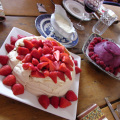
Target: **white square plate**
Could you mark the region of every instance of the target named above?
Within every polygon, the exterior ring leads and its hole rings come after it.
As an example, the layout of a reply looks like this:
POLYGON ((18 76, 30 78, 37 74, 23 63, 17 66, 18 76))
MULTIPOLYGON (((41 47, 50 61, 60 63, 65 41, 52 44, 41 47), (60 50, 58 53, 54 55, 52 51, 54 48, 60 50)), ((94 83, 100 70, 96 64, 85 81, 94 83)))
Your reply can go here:
MULTIPOLYGON (((59 108, 55 109, 52 105, 48 105, 50 106, 46 109, 45 109, 39 104, 38 99, 37 97, 26 91, 25 90, 24 94, 19 95, 15 96, 12 92, 11 87, 10 87, 3 85, 2 81, 3 77, 4 76, 0 76, 0 94, 1 94, 8 97, 21 102, 29 105, 42 110, 59 116, 67 119, 75 120, 76 118, 77 105, 77 101, 73 102, 72 101, 72 105, 68 107, 63 109, 64 108, 59 108)), ((30 36, 33 35, 29 33, 18 28, 14 27, 13 28, 6 39, 2 46, 0 50, 0 54, 6 55, 7 53, 5 49, 5 43, 10 43, 10 37, 12 36, 17 37, 18 34, 26 36, 30 36)), ((75 80, 71 88, 71 90, 73 90, 78 97, 79 85, 80 74, 77 74, 75 78, 75 80)), ((71 53, 71 54, 74 58, 74 59, 78 61, 78 65, 80 68, 81 63, 81 59, 80 56, 74 55, 76 54, 71 53)))

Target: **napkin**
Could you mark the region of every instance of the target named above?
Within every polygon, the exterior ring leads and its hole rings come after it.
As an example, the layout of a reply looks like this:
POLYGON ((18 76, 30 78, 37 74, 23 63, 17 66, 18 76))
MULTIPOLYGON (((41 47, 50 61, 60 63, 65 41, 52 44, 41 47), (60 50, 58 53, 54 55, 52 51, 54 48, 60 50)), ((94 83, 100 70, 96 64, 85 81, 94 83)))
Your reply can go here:
POLYGON ((83 112, 77 116, 78 120, 108 120, 102 112, 100 108, 97 104, 94 104, 88 108, 83 112))

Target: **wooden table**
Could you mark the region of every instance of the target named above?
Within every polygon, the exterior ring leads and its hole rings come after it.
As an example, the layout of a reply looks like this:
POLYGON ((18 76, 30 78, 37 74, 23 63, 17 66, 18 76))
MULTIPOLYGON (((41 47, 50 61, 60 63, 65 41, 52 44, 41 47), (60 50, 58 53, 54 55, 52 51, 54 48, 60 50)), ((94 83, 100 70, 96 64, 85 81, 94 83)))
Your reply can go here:
MULTIPOLYGON (((95 24, 96 20, 92 20, 88 22, 82 22, 82 24, 86 27, 85 31, 77 31, 78 33, 79 39, 79 43, 74 47, 70 49, 69 50, 74 53, 81 56, 82 59, 81 64, 82 71, 80 76, 79 93, 78 102, 77 115, 84 111, 85 109, 95 103, 100 106, 101 109, 106 116, 109 120, 114 120, 114 119, 104 99, 107 96, 115 109, 120 100, 120 81, 116 80, 104 73, 89 62, 84 56, 82 52, 82 47, 84 43, 92 32, 92 26, 95 24)), ((37 16, 43 14, 38 12, 36 3, 42 3, 45 5, 47 12, 48 10, 47 14, 50 14, 54 12, 54 7, 50 0, 43 1, 41 0, 22 0, 18 1, 14 0, 1 0, 6 16, 6 20, 4 23, 0 23, 0 46, 1 46, 9 33, 11 31, 12 27, 17 27, 31 33, 35 35, 40 35, 37 31, 35 27, 35 20, 37 16)), ((0 95, 0 120, 36 120, 40 119, 40 120, 44 119, 45 120, 65 120, 65 119, 54 115, 32 107, 14 100, 4 96, 0 95)), ((120 44, 120 24, 116 24, 118 25, 113 25, 101 36, 105 38, 110 38, 114 40, 116 43, 120 44)), ((111 6, 109 5, 105 5, 106 8, 112 9, 115 13, 119 15, 120 9, 120 7, 111 6)), ((70 18, 72 22, 77 22, 80 20, 78 20, 74 17, 68 13, 68 15, 70 18)), ((62 4, 62 0, 57 1, 53 0, 58 4, 62 4)))

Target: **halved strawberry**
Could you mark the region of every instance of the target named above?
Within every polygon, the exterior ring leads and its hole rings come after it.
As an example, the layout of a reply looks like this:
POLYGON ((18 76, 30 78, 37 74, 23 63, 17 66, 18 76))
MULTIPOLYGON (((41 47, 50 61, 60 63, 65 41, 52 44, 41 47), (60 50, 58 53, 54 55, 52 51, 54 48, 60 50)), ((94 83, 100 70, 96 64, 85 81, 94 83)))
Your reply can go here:
POLYGON ((31 63, 23 63, 22 66, 24 70, 29 70, 36 71, 36 70, 35 66, 31 63))
POLYGON ((17 57, 16 55, 16 59, 21 60, 23 60, 25 56, 23 55, 18 55, 17 57))
POLYGON ((12 70, 10 66, 8 65, 6 65, 1 68, 0 69, 0 75, 6 76, 10 74, 11 74, 12 70))
POLYGON ((53 51, 59 50, 61 54, 62 53, 64 52, 64 49, 60 46, 53 46, 53 51))
POLYGON ((53 63, 55 67, 56 70, 60 70, 59 69, 61 62, 62 61, 54 61, 53 63))
POLYGON ((61 80, 65 81, 65 77, 63 72, 57 71, 57 75, 61 80))
POLYGON ((49 77, 54 81, 52 82, 57 83, 57 72, 55 71, 51 71, 49 75, 49 77))
POLYGON ((42 106, 43 107, 46 109, 47 109, 50 103, 48 96, 44 95, 41 95, 38 100, 39 102, 42 106))
POLYGON ((36 66, 40 63, 39 62, 36 58, 32 58, 32 64, 36 66))
POLYGON ((80 73, 82 71, 81 68, 80 68, 77 66, 75 66, 75 68, 76 74, 80 73))
POLYGON ((55 96, 52 96, 50 99, 50 103, 54 108, 58 108, 59 104, 59 97, 55 96))
POLYGON ((45 77, 49 76, 50 72, 48 70, 44 70, 43 73, 45 77))
POLYGON ((30 50, 33 48, 33 43, 32 45, 31 41, 24 39, 23 42, 24 42, 24 46, 30 50))
POLYGON ((6 55, 0 55, 0 62, 2 65, 6 65, 8 63, 9 57, 6 55))
POLYGON ((50 63, 48 62, 42 62, 38 64, 37 67, 40 71, 43 67, 44 67, 50 63))
POLYGON ((59 61, 60 59, 60 51, 59 50, 55 50, 57 51, 53 52, 53 54, 56 60, 59 61))
POLYGON ((65 63, 61 63, 59 69, 59 71, 66 72, 67 71, 67 67, 66 67, 65 63))
POLYGON ((31 62, 32 61, 32 57, 30 53, 28 53, 24 58, 22 61, 24 63, 31 62))
POLYGON ((14 49, 14 45, 13 45, 6 43, 5 46, 5 48, 8 53, 14 49))
POLYGON ((15 84, 16 83, 16 79, 14 75, 9 75, 3 79, 3 84, 8 85, 6 86, 11 86, 15 84))
POLYGON ((63 62, 69 64, 69 65, 73 66, 73 62, 69 57, 65 56, 63 56, 62 61, 63 62))
POLYGON ((71 81, 72 79, 72 78, 70 70, 67 68, 66 72, 65 70, 65 74, 71 81))
POLYGON ((73 71, 73 67, 67 64, 66 63, 66 67, 71 71, 73 71))
POLYGON ((46 45, 43 46, 43 52, 42 50, 43 54, 51 54, 52 53, 52 49, 46 45))
POLYGON ((52 45, 54 46, 58 46, 58 43, 55 41, 51 41, 52 45))
POLYGON ((19 95, 24 93, 24 86, 22 84, 16 83, 18 84, 14 84, 12 87, 12 90, 14 95, 19 95))
POLYGON ((78 66, 78 62, 79 61, 75 60, 74 61, 75 66, 78 66))
POLYGON ((10 40, 11 45, 15 45, 15 44, 18 39, 16 37, 12 36, 11 35, 10 40))
POLYGON ((42 48, 40 47, 39 46, 38 51, 40 54, 41 57, 42 55, 42 48))
POLYGON ((17 51, 19 55, 25 55, 29 53, 29 49, 24 47, 18 47, 18 50, 17 51))
POLYGON ((65 97, 67 100, 72 101, 76 101, 78 99, 75 93, 71 90, 70 90, 66 93, 65 97))
POLYGON ((32 57, 35 58, 39 60, 41 56, 40 52, 36 49, 33 49, 31 53, 32 57))
POLYGON ((40 62, 47 62, 52 61, 45 56, 41 56, 43 57, 40 57, 40 62))
POLYGON ((55 71, 56 69, 54 63, 51 61, 49 61, 49 71, 55 71))
POLYGON ((37 48, 41 45, 39 45, 39 41, 34 38, 31 40, 31 42, 35 48, 37 48))
POLYGON ((60 53, 60 59, 61 59, 65 56, 69 57, 70 56, 66 53, 60 53))
POLYGON ((65 108, 71 105, 71 102, 66 99, 63 97, 61 97, 60 100, 59 107, 61 108, 65 108))
POLYGON ((32 77, 43 78, 45 78, 44 74, 38 71, 32 71, 31 74, 32 77))
POLYGON ((26 36, 18 34, 17 37, 19 39, 26 37, 26 36))
POLYGON ((52 48, 53 46, 50 40, 45 40, 43 43, 43 45, 47 45, 48 47, 52 48))

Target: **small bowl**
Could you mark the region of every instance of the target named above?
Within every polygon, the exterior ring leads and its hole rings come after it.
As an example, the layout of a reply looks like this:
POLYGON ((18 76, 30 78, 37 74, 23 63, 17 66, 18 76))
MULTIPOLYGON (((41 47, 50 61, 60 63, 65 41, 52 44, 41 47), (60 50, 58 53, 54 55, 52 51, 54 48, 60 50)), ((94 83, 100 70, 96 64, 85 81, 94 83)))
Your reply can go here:
MULTIPOLYGON (((96 37, 100 37, 101 39, 105 39, 103 38, 97 34, 93 34, 95 33, 91 34, 87 41, 85 41, 85 42, 82 49, 83 53, 89 61, 101 70, 112 77, 118 80, 120 80, 120 77, 115 76, 114 74, 108 71, 105 71, 102 67, 97 64, 96 63, 96 62, 91 59, 88 54, 89 52, 88 47, 90 43, 91 41, 92 43, 93 38, 96 37)), ((113 42, 117 45, 113 40, 109 39, 106 40, 113 42)), ((118 44, 118 46, 119 46, 119 45, 118 44)))

